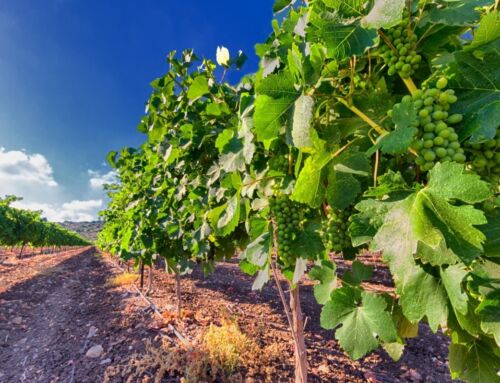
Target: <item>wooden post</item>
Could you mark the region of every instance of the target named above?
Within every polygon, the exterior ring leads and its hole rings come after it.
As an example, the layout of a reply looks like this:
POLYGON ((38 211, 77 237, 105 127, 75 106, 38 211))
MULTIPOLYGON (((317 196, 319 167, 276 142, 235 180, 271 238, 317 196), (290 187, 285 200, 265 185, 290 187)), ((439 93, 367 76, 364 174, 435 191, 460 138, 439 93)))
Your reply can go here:
POLYGON ((307 370, 308 370, 307 355, 304 334, 304 329, 303 316, 301 308, 299 290, 298 284, 296 287, 290 290, 290 306, 292 314, 293 324, 292 324, 296 337, 294 344, 295 358, 295 383, 306 383, 308 379, 308 375, 307 370))
POLYGON ((177 313, 179 320, 181 317, 181 278, 180 273, 178 268, 176 267, 175 271, 176 281, 176 286, 177 306, 177 313))
POLYGON ((141 261, 140 268, 140 286, 141 290, 143 289, 144 285, 144 261, 141 261))

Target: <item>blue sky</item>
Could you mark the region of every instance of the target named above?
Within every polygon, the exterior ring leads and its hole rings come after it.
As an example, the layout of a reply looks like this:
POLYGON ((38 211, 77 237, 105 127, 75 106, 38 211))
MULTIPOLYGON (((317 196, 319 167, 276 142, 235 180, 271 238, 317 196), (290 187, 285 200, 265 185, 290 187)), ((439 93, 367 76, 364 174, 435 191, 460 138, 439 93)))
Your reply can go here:
MULTIPOLYGON (((272 0, 258 0, 251 2, 220 0, 216 1, 104 0, 0 0, 0 195, 15 193, 25 197, 24 206, 58 211, 46 215, 53 220, 70 219, 73 212, 63 213, 73 207, 84 209, 74 219, 83 219, 95 214, 103 194, 98 185, 109 170, 102 164, 108 151, 139 144, 144 138, 135 131, 150 92, 149 82, 166 71, 165 56, 171 50, 194 48, 198 55, 214 58, 217 45, 225 45, 234 55, 241 48, 249 58, 243 72, 252 72, 258 67, 253 44, 264 41, 271 29, 272 0)), ((236 82, 239 74, 232 74, 231 80, 236 82)))

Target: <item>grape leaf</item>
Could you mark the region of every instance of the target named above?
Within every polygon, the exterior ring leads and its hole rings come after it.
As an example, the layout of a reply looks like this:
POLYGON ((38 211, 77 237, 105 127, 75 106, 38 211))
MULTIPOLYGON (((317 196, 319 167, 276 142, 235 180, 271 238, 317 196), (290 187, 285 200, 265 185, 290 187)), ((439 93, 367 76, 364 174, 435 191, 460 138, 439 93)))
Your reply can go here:
POLYGON ((252 286, 252 290, 258 290, 262 289, 265 284, 269 281, 270 275, 269 264, 265 264, 267 265, 261 270, 257 273, 257 276, 252 286))
POLYGON ((313 259, 317 258, 323 254, 324 250, 321 238, 319 232, 321 225, 314 221, 308 220, 304 225, 303 229, 298 233, 297 237, 290 245, 290 252, 299 258, 309 259, 313 259))
POLYGON ((377 178, 377 186, 371 187, 364 194, 364 196, 369 197, 374 197, 381 198, 385 196, 397 194, 402 194, 407 193, 413 190, 406 182, 402 176, 400 172, 395 172, 389 169, 386 173, 382 175, 377 178))
POLYGON ((386 310, 387 304, 383 298, 376 295, 365 292, 361 293, 358 291, 347 287, 343 287, 332 292, 330 301, 326 303, 321 312, 321 325, 326 329, 333 329, 339 325, 342 326, 335 331, 335 336, 344 350, 354 359, 359 359, 379 346, 379 340, 388 343, 395 341, 397 337, 396 329, 391 316, 386 310))
POLYGON ((359 285, 362 281, 370 279, 372 277, 373 269, 370 265, 365 265, 359 261, 355 260, 352 264, 352 271, 346 271, 342 277, 342 280, 346 282, 351 285, 359 285))
POLYGON ((463 165, 452 162, 447 163, 438 164, 429 172, 430 180, 427 186, 428 192, 440 198, 448 200, 457 199, 467 203, 474 204, 488 199, 491 195, 490 187, 487 182, 481 180, 479 176, 473 173, 466 173, 463 165))
POLYGON ((395 281, 397 290, 400 295, 404 314, 410 321, 419 321, 425 314, 431 327, 435 331, 439 325, 446 322, 447 295, 442 285, 431 275, 415 263, 414 256, 420 241, 433 248, 441 245, 444 240, 460 258, 470 260, 468 249, 463 246, 453 248, 456 243, 465 244, 480 251, 484 236, 475 226, 484 223, 484 216, 482 212, 474 209, 471 205, 453 206, 448 201, 456 199, 473 203, 481 200, 487 196, 483 183, 476 175, 464 173, 463 165, 451 163, 437 164, 430 174, 430 180, 427 186, 404 199, 393 204, 382 225, 375 236, 371 246, 373 250, 384 251, 384 259, 388 262, 395 281), (452 178, 455 189, 448 186, 452 178))
POLYGON ((376 145, 385 153, 392 154, 400 154, 406 152, 413 140, 413 138, 417 130, 412 124, 417 121, 417 114, 412 102, 403 102, 394 106, 392 119, 395 124, 395 129, 387 134, 381 136, 376 145))
POLYGON ((463 291, 462 286, 462 282, 468 273, 465 269, 465 265, 461 264, 457 264, 448 267, 444 269, 442 267, 440 270, 440 275, 449 298, 452 305, 455 310, 464 315, 466 315, 468 310, 468 301, 467 294, 463 291))
POLYGON ((498 113, 491 113, 498 110, 497 104, 500 100, 500 73, 497 69, 496 63, 500 61, 500 38, 480 47, 481 57, 477 58, 474 51, 459 51, 454 54, 454 61, 450 63, 446 72, 449 78, 449 87, 455 90, 458 100, 453 106, 451 111, 464 114, 463 128, 459 131, 461 139, 472 135, 474 142, 485 136, 492 139, 492 126, 498 127, 498 113))
POLYGON ((318 207, 322 203, 325 192, 325 187, 322 181, 322 171, 331 159, 331 154, 326 152, 320 152, 314 154, 306 159, 304 166, 301 170, 291 197, 294 201, 305 203, 313 207, 318 207))
POLYGON ((481 20, 479 25, 474 33, 474 37, 470 45, 468 45, 464 50, 473 50, 496 39, 500 36, 500 13, 496 10, 484 15, 481 20))
POLYGON ((334 170, 338 172, 349 173, 358 176, 369 176, 371 172, 371 165, 369 160, 364 153, 345 151, 340 155, 334 158, 332 162, 334 170))
POLYGON ((479 339, 473 339, 467 344, 460 344, 452 343, 449 348, 449 366, 453 380, 459 378, 472 382, 489 383, 498 383, 500 378, 497 374, 497 369, 500 364, 500 357, 494 351, 495 347, 485 340, 479 339))
POLYGON ((362 15, 365 5, 365 0, 322 0, 327 6, 336 10, 340 12, 343 16, 348 17, 358 16, 362 15))
POLYGON ((429 13, 429 17, 432 22, 453 26, 459 26, 470 25, 477 21, 480 16, 480 12, 475 9, 482 6, 490 5, 491 1, 489 0, 458 0, 447 2, 447 6, 443 8, 434 8, 429 13))
POLYGON ((323 42, 327 49, 327 57, 340 59, 354 55, 362 55, 366 49, 374 45, 377 38, 377 32, 373 29, 365 29, 357 22, 350 24, 343 24, 338 20, 323 19, 320 17, 311 18, 311 22, 316 28, 309 28, 308 36, 312 39, 316 38, 323 42))
POLYGON ((365 28, 372 28, 376 29, 383 28, 387 29, 397 25, 402 21, 402 14, 405 7, 406 0, 376 0, 373 7, 368 14, 361 19, 361 25, 365 28))
POLYGON ((361 191, 361 187, 360 183, 353 175, 346 173, 331 171, 328 174, 328 186, 326 191, 326 195, 328 203, 336 208, 341 210, 344 209, 354 202, 361 191))
POLYGON ((224 206, 223 212, 220 218, 217 222, 216 228, 219 235, 224 236, 229 235, 235 229, 239 222, 241 206, 240 208, 240 198, 239 193, 236 193, 224 206))
POLYGON ((297 257, 294 271, 292 279, 292 284, 297 284, 300 280, 304 274, 307 268, 307 259, 305 259, 301 257, 297 257))
POLYGON ((398 361, 401 357, 404 351, 404 344, 397 342, 392 342, 390 343, 383 343, 382 346, 383 348, 389 355, 394 361, 398 361))
POLYGON ((259 141, 263 142, 267 148, 273 140, 277 138, 281 128, 285 122, 285 118, 292 108, 296 99, 299 97, 300 93, 295 89, 293 77, 288 70, 280 73, 272 74, 261 80, 257 83, 256 88, 257 97, 255 102, 254 123, 255 133, 259 141))
POLYGON ((500 210, 496 209, 492 215, 487 216, 488 223, 480 227, 481 231, 485 234, 486 238, 484 245, 484 255, 491 257, 500 257, 500 210))
POLYGON ((329 261, 325 260, 321 262, 321 265, 317 265, 312 268, 309 272, 309 277, 314 280, 315 280, 320 282, 314 286, 314 295, 318 303, 323 305, 327 303, 330 299, 330 295, 337 286, 336 265, 329 261))
POLYGON ((439 280, 414 263, 410 269, 405 270, 405 281, 404 285, 397 289, 401 296, 400 301, 404 315, 413 323, 420 321, 425 315, 432 331, 436 332, 439 326, 445 327, 448 315, 447 303, 448 303, 446 292, 439 280))
POLYGON ((246 249, 244 250, 240 256, 241 259, 244 259, 255 266, 262 267, 268 262, 270 251, 271 245, 271 241, 269 232, 265 232, 255 239, 254 241, 247 245, 246 249))
POLYGON ((289 6, 293 3, 293 0, 275 0, 273 6, 273 12, 276 13, 280 12, 281 11, 289 6))
POLYGON ((195 78, 190 86, 188 91, 187 96, 190 99, 195 99, 204 95, 208 93, 209 91, 208 80, 206 76, 200 75, 195 78))
POLYGON ((267 149, 269 147, 271 142, 279 136, 280 129, 284 123, 285 117, 293 105, 294 100, 286 98, 275 99, 266 95, 260 95, 256 98, 255 105, 254 120, 255 132, 258 140, 264 143, 267 149))

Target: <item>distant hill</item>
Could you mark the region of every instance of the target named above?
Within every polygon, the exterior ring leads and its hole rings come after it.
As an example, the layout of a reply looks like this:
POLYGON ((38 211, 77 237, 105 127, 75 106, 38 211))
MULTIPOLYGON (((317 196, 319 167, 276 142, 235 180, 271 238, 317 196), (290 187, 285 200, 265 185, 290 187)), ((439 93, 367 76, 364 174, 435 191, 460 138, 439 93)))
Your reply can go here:
POLYGON ((99 232, 100 232, 102 228, 103 222, 99 221, 85 222, 72 222, 66 221, 59 224, 67 229, 75 232, 82 236, 82 237, 91 241, 95 241, 99 232))

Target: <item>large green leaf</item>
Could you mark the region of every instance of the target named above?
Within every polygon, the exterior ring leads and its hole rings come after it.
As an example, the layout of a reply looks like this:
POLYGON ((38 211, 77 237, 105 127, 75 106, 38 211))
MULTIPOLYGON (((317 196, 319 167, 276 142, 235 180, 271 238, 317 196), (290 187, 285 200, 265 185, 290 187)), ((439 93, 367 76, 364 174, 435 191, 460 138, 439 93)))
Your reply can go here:
POLYGON ((321 326, 327 329, 333 329, 341 324, 341 327, 336 330, 335 336, 344 350, 354 359, 358 359, 362 357, 379 346, 379 340, 388 343, 395 341, 397 337, 396 329, 391 316, 386 310, 387 304, 385 300, 379 296, 365 292, 361 293, 351 288, 344 287, 333 291, 331 295, 331 299, 323 308, 321 315, 321 326))
POLYGON ((495 212, 487 216, 488 223, 480 227, 481 231, 485 234, 486 238, 486 242, 484 244, 484 255, 491 257, 500 257, 500 210, 496 208, 495 212))
POLYGON ((338 20, 318 19, 311 21, 316 24, 316 30, 312 34, 327 46, 327 55, 330 57, 340 59, 356 55, 362 55, 366 49, 374 45, 377 38, 377 32, 373 29, 365 29, 357 22, 350 24, 345 24, 338 20))
MULTIPOLYGON (((401 296, 401 303, 404 314, 409 320, 415 322, 426 316, 432 329, 436 330, 438 326, 446 323, 448 294, 439 280, 415 263, 415 256, 420 242, 435 250, 443 246, 443 240, 457 256, 470 263, 479 253, 485 238, 484 234, 474 226, 486 223, 483 213, 469 205, 456 206, 449 203, 455 200, 473 203, 488 197, 487 185, 476 175, 464 173, 463 165, 451 163, 437 164, 431 172, 428 186, 418 191, 401 201, 394 203, 386 216, 383 224, 375 236, 371 246, 373 250, 383 250, 385 259, 388 263, 395 281, 397 290, 401 296)), ((452 300, 462 311, 463 307, 458 296, 453 296, 452 300)), ((433 255, 435 264, 445 264, 439 258, 439 253, 433 255)), ((444 259, 448 259, 449 255, 443 252, 444 259)))
POLYGON ((492 4, 490 0, 457 0, 455 1, 450 1, 446 2, 447 7, 436 7, 429 12, 429 17, 432 22, 453 26, 459 26, 470 25, 477 21, 480 16, 480 12, 475 9, 479 7, 492 4))
POLYGON ((256 89, 257 97, 255 103, 254 122, 255 132, 258 140, 265 143, 267 148, 271 141, 277 138, 281 128, 284 126, 287 116, 291 111, 295 101, 299 97, 300 93, 295 89, 293 76, 287 71, 270 75, 258 82, 256 89))
POLYGON ((383 28, 387 29, 399 24, 401 21, 406 2, 405 0, 376 0, 372 8, 368 14, 361 19, 361 25, 366 28, 372 28, 376 29, 383 28))
POLYGON ((255 266, 262 267, 268 262, 270 252, 271 244, 271 237, 269 232, 265 232, 248 245, 247 246, 240 256, 241 259, 244 259, 255 266))
POLYGON ((206 76, 202 75, 200 75, 195 78, 189 88, 187 95, 189 99, 194 99, 202 96, 208 93, 209 91, 208 80, 206 76))
POLYGON ((341 210, 346 208, 353 203, 361 192, 361 187, 360 183, 353 175, 348 173, 336 172, 331 170, 328 174, 328 186, 326 191, 326 195, 329 205, 341 210))
POLYGON ((478 48, 500 37, 500 13, 496 10, 495 10, 483 16, 479 25, 474 33, 474 37, 470 45, 466 47, 466 50, 473 50, 478 48))
POLYGON ((467 302, 468 302, 467 294, 464 291, 462 287, 462 283, 464 279, 468 272, 465 269, 465 265, 460 264, 450 266, 445 269, 441 268, 440 271, 440 275, 449 298, 452 305, 455 310, 464 315, 466 315, 468 308, 467 302))
POLYGON ((319 223, 312 221, 307 221, 304 225, 303 229, 298 233, 297 237, 290 245, 290 252, 295 256, 299 258, 308 259, 314 259, 318 258, 323 254, 324 250, 323 244, 319 232, 321 226, 319 223))
POLYGON ((216 228, 220 236, 224 236, 229 235, 235 229, 239 222, 240 216, 241 205, 240 204, 240 197, 238 192, 224 205, 224 208, 219 220, 217 222, 216 228))
POLYGON ((255 105, 254 120, 255 132, 258 140, 264 143, 269 148, 270 143, 278 137, 280 130, 284 125, 286 115, 291 109, 294 103, 294 99, 284 98, 275 99, 266 95, 260 95, 256 98, 255 105))
POLYGON ((500 356, 496 354, 493 346, 485 340, 478 339, 466 344, 459 344, 451 343, 449 350, 449 363, 452 379, 463 379, 470 382, 479 383, 496 383, 500 382, 500 378, 497 373, 498 366, 500 366, 500 356))
POLYGON ((331 153, 321 152, 323 153, 316 153, 306 159, 304 166, 300 173, 291 197, 295 201, 304 203, 317 208, 323 201, 325 193, 325 186, 323 182, 322 172, 324 167, 326 166, 331 159, 331 153))
POLYGON ((395 125, 395 129, 387 134, 381 136, 376 145, 385 153, 392 154, 400 154, 407 151, 413 140, 414 135, 416 134, 417 130, 413 125, 417 120, 416 110, 411 102, 403 102, 394 106, 392 119, 395 125))
POLYGON ((425 315, 431 329, 436 332, 440 325, 445 327, 448 315, 447 302, 448 302, 446 292, 440 281, 420 267, 413 264, 411 268, 406 270, 405 284, 397 289, 401 296, 400 301, 404 315, 413 323, 420 321, 425 315))
POLYGON ((292 3, 292 0, 275 0, 273 6, 273 12, 276 13, 281 11, 287 7, 292 3))
POLYGON ((453 105, 453 110, 464 114, 463 128, 460 132, 461 137, 472 136, 472 141, 480 141, 486 138, 493 138, 498 126, 500 94, 500 72, 496 63, 500 61, 500 38, 480 47, 479 54, 476 50, 470 51, 459 51, 454 54, 454 60, 450 65, 447 71, 450 78, 449 87, 454 89, 459 101, 453 105))
POLYGON ((323 260, 321 265, 317 265, 312 268, 309 272, 309 276, 310 278, 319 282, 318 284, 314 286, 314 294, 316 299, 318 303, 323 305, 327 303, 330 299, 330 295, 337 286, 336 265, 330 261, 323 260))

